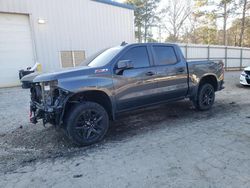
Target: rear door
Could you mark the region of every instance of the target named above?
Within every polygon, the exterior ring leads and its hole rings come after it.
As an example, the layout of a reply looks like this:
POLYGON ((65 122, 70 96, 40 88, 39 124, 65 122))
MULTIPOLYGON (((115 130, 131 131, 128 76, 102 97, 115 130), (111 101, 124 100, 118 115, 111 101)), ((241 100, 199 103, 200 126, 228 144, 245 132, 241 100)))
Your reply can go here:
POLYGON ((127 60, 132 62, 133 68, 125 70, 118 74, 116 72, 113 77, 114 83, 115 92, 117 108, 117 111, 122 111, 137 107, 146 105, 155 102, 154 94, 155 95, 154 90, 156 87, 156 80, 155 82, 156 74, 156 70, 154 66, 152 66, 151 59, 152 59, 149 53, 149 48, 145 45, 131 47, 123 52, 116 62, 121 61, 127 60))
POLYGON ((176 99, 180 98, 185 97, 188 91, 188 73, 185 60, 184 62, 181 58, 178 58, 175 47, 170 45, 162 45, 158 44, 156 45, 152 45, 152 49, 154 56, 157 75, 157 90, 159 94, 159 100, 167 100, 176 99))

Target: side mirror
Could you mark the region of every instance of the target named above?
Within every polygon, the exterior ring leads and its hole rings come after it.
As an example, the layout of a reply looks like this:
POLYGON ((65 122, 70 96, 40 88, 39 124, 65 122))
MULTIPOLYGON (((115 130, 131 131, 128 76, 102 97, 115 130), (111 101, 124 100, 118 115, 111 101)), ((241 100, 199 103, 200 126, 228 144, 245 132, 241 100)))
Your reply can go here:
POLYGON ((133 68, 133 64, 131 60, 121 60, 119 61, 118 61, 117 65, 117 69, 122 70, 130 69, 133 68))

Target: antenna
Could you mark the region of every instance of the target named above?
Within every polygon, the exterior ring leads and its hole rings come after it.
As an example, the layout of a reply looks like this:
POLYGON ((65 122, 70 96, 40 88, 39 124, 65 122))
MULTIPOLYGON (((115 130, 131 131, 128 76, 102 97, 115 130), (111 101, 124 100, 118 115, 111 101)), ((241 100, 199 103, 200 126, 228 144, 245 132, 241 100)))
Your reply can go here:
POLYGON ((128 44, 128 42, 127 44, 124 40, 121 44, 121 46, 124 46, 128 44))

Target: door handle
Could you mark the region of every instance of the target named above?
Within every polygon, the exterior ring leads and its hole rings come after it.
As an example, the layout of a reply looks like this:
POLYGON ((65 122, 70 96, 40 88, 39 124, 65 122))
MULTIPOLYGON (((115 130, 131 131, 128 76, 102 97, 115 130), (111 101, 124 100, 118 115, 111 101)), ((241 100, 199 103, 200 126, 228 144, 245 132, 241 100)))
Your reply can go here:
POLYGON ((155 75, 155 73, 150 71, 151 72, 147 72, 146 75, 147 76, 151 76, 155 75))
POLYGON ((177 72, 182 73, 186 70, 183 68, 179 68, 178 67, 177 72))

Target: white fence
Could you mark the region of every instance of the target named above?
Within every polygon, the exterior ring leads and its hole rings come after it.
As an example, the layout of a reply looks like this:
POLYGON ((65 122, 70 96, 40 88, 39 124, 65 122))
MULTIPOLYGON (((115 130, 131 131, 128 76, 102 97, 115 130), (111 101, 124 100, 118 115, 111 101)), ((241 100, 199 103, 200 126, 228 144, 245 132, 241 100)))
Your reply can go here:
POLYGON ((228 70, 240 70, 244 68, 245 67, 250 66, 250 48, 246 48, 227 46, 206 45, 185 44, 179 44, 183 53, 185 57, 188 61, 197 60, 222 60, 225 64, 225 69, 228 70))

